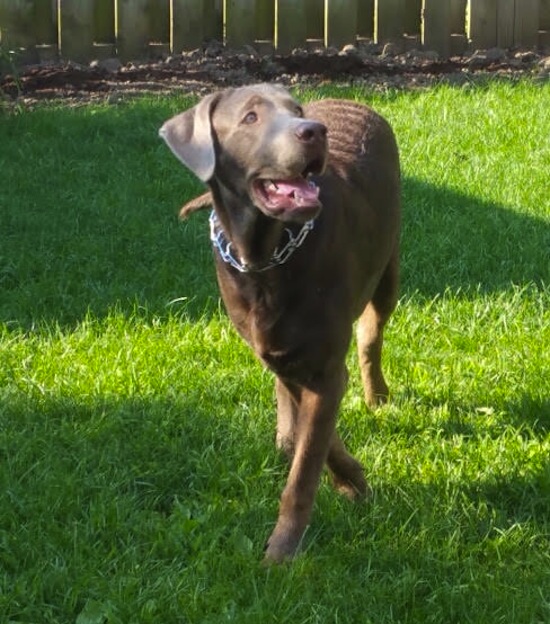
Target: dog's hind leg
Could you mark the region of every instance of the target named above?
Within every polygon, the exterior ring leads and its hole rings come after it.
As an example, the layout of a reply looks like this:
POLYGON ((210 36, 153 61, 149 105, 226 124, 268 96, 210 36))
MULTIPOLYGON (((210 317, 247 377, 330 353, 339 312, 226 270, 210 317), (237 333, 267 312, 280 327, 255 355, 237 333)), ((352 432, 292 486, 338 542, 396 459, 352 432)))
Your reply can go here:
MULTIPOLYGON (((327 462, 333 485, 337 491, 351 500, 363 498, 370 494, 370 489, 365 479, 361 464, 350 455, 341 439, 335 431, 330 445, 327 462)), ((296 429, 299 401, 299 390, 291 385, 277 378, 276 384, 277 406, 277 433, 276 442, 279 449, 284 452, 288 459, 293 459, 296 441, 296 429)), ((345 371, 345 383, 347 383, 347 371, 345 371)))
POLYGON ((334 432, 329 451, 327 463, 334 487, 341 494, 351 500, 359 500, 370 496, 371 492, 370 488, 365 478, 363 468, 359 462, 347 451, 344 444, 336 432, 334 432))
MULTIPOLYGON (((359 462, 348 452, 344 444, 336 431, 334 431, 329 450, 327 460, 327 464, 333 485, 338 492, 351 500, 356 500, 367 497, 370 493, 370 489, 365 479, 363 468, 359 462)), ((344 368, 344 386, 346 388, 349 376, 347 369, 344 368)))
POLYGON ((394 253, 383 274, 372 298, 368 303, 358 321, 357 328, 357 339, 359 360, 366 402, 368 406, 373 407, 387 400, 389 391, 382 372, 381 359, 384 326, 395 307, 397 301, 398 279, 398 255, 394 253))

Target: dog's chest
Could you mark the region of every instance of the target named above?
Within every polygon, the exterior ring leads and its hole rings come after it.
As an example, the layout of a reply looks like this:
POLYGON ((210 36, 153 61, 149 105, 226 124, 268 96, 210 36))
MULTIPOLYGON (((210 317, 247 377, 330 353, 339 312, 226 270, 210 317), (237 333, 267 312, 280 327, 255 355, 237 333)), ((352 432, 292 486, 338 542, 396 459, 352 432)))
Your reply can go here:
POLYGON ((334 323, 334 306, 330 302, 335 298, 327 297, 326 285, 311 287, 297 279, 296 272, 290 273, 282 279, 270 279, 264 277, 261 281, 240 275, 231 280, 219 275, 219 283, 226 308, 236 329, 267 367, 280 376, 303 381, 322 366, 334 347, 334 336, 338 335, 338 323, 334 323))
POLYGON ((279 302, 271 306, 265 301, 260 300, 250 307, 246 316, 245 326, 241 332, 256 354, 268 368, 280 376, 296 380, 307 381, 303 376, 309 377, 324 358, 323 351, 327 346, 323 339, 323 313, 313 313, 312 308, 302 302, 292 301, 279 302))

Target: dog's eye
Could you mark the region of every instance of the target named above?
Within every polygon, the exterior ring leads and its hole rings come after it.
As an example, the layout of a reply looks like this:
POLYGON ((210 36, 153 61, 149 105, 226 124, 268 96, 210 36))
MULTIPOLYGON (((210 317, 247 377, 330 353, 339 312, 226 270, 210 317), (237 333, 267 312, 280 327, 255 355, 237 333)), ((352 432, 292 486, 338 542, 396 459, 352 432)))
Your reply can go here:
POLYGON ((295 111, 297 116, 301 118, 305 117, 304 116, 304 111, 302 107, 301 106, 297 106, 295 111))
POLYGON ((249 125, 256 123, 258 120, 258 116, 256 112, 252 111, 251 111, 247 113, 243 119, 242 123, 249 125))

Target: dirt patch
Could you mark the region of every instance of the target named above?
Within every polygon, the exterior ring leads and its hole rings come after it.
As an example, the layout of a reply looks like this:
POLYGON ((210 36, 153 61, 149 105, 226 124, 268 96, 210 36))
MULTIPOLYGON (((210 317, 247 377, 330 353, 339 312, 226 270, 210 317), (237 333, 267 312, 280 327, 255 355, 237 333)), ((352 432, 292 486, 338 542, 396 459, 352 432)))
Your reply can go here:
POLYGON ((543 81, 550 77, 550 57, 530 51, 509 51, 494 49, 442 60, 433 52, 413 51, 397 54, 390 44, 383 47, 374 45, 346 46, 342 51, 321 49, 314 51, 297 50, 286 56, 260 56, 252 47, 236 52, 227 50, 214 41, 204 49, 147 62, 122 64, 116 59, 97 60, 87 66, 70 63, 50 63, 27 67, 15 72, 0 74, 0 95, 5 102, 32 105, 40 101, 55 99, 75 104, 96 100, 116 101, 121 98, 148 93, 187 93, 201 95, 214 89, 263 81, 275 82, 287 85, 318 86, 329 82, 338 85, 363 85, 371 90, 383 90, 422 87, 441 82, 460 84, 482 81, 495 76, 513 80, 528 76, 543 81))

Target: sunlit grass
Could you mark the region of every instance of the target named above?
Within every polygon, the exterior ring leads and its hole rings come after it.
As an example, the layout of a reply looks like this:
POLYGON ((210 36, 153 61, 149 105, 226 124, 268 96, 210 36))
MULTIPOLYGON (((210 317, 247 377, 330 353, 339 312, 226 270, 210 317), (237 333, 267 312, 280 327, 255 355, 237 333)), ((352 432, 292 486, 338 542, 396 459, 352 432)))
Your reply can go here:
POLYGON ((443 86, 426 92, 376 95, 354 89, 302 93, 305 98, 339 95, 371 103, 391 121, 400 144, 404 179, 404 213, 401 300, 386 332, 385 366, 393 400, 373 413, 362 404, 355 352, 349 352, 350 387, 342 406, 339 427, 350 448, 364 464, 375 493, 371 504, 355 507, 337 497, 326 482, 322 484, 302 555, 289 567, 262 569, 262 546, 273 524, 287 468, 274 449, 273 380, 237 337, 219 304, 204 214, 179 225, 177 207, 201 190, 155 137, 160 122, 192 101, 147 99, 118 106, 90 106, 70 111, 58 106, 0 115, 0 621, 102 624, 137 622, 263 623, 544 622, 550 620, 550 357, 550 304, 549 86, 496 84, 462 90, 443 86))

